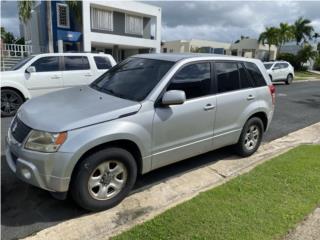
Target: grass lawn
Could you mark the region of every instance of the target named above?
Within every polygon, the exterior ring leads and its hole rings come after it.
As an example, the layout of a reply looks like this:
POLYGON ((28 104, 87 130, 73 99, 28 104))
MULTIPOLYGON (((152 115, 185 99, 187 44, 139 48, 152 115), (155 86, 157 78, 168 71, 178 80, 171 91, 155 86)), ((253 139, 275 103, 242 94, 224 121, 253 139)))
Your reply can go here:
POLYGON ((305 145, 294 149, 259 166, 247 174, 238 177, 216 188, 200 194, 196 197, 169 210, 149 221, 113 238, 118 240, 123 239, 205 239, 260 239, 279 239, 311 212, 320 204, 320 145, 305 145))
POLYGON ((295 76, 294 80, 305 80, 309 78, 311 78, 320 79, 320 74, 318 74, 306 71, 297 71, 296 73, 295 71, 295 76))

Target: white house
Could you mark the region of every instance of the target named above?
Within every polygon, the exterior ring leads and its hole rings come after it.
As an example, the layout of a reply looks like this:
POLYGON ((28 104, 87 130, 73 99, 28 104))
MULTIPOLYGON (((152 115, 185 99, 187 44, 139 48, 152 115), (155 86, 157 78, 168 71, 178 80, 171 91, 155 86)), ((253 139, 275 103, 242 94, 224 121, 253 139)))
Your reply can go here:
POLYGON ((139 53, 160 52, 161 36, 161 8, 140 2, 130 1, 123 2, 121 1, 103 1, 85 0, 83 4, 83 50, 87 52, 97 52, 101 51, 112 54, 116 60, 121 60, 131 55, 139 53))

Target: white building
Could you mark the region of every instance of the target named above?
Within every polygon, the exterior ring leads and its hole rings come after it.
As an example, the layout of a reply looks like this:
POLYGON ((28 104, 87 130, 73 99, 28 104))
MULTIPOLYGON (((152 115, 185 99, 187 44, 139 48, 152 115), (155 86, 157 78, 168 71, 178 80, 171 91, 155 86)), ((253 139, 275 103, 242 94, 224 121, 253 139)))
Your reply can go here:
MULTIPOLYGON (((194 39, 190 40, 183 40, 169 41, 163 42, 162 47, 162 52, 193 52, 212 53, 228 55, 243 56, 241 57, 255 58, 263 60, 268 60, 269 48, 268 44, 262 45, 264 44, 259 43, 257 39, 243 39, 236 43, 229 43, 201 40, 194 39)), ((270 50, 271 60, 275 60, 277 53, 277 47, 271 44, 270 50)))
POLYGON ((118 1, 97 1, 89 0, 87 1, 83 1, 83 47, 85 52, 97 51, 101 51, 112 54, 116 60, 121 60, 131 55, 139 53, 160 52, 161 34, 161 8, 147 4, 131 1, 126 2, 118 1))

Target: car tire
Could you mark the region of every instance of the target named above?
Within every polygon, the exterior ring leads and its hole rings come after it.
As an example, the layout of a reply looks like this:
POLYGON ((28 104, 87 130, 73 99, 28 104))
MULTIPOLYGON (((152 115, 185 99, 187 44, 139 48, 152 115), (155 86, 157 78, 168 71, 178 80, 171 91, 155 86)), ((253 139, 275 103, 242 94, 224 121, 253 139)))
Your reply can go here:
POLYGON ((292 83, 293 79, 293 78, 292 74, 288 74, 288 75, 285 82, 287 84, 285 85, 290 85, 292 83))
POLYGON ((83 160, 77 168, 75 173, 71 181, 71 196, 78 205, 83 208, 90 211, 98 211, 111 208, 119 203, 129 194, 135 183, 137 174, 137 166, 133 155, 124 149, 115 147, 111 147, 106 149, 100 150, 90 155, 83 160), (122 168, 123 172, 119 173, 122 168), (118 188, 114 186, 119 185, 118 188), (113 197, 112 194, 116 194, 113 197))
POLYGON ((238 155, 242 157, 247 157, 253 154, 259 147, 260 146, 263 135, 264 129, 262 119, 255 117, 248 119, 243 128, 238 142, 234 147, 235 150, 238 155))
POLYGON ((1 89, 1 117, 9 117, 14 116, 21 105, 23 104, 24 100, 24 99, 18 91, 11 89, 1 89))

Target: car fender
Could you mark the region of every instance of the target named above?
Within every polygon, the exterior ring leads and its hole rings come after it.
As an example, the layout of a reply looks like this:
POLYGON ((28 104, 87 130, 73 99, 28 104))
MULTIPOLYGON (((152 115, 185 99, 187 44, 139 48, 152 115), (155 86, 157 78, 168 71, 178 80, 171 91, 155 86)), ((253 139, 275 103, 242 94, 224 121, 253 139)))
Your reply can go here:
POLYGON ((22 84, 18 82, 5 80, 2 80, 1 83, 1 88, 5 88, 6 87, 15 89, 22 93, 23 97, 26 99, 30 99, 31 97, 31 95, 27 88, 22 84))

